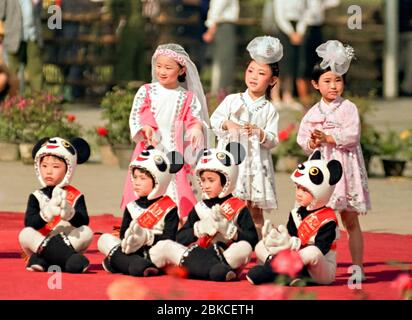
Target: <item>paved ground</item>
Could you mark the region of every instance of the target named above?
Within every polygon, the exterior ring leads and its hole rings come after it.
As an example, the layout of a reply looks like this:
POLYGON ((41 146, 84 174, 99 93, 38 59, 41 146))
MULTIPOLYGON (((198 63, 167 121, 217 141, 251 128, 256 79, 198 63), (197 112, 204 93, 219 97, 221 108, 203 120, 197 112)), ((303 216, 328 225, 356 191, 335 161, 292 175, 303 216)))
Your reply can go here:
MULTIPOLYGON (((369 180, 373 211, 360 219, 363 230, 367 231, 412 234, 412 162, 408 163, 405 177, 388 179, 383 177, 382 168, 378 158, 373 158, 372 163, 372 175, 369 180)), ((85 194, 87 204, 90 214, 112 213, 117 216, 121 215, 119 205, 126 171, 114 166, 100 165, 98 149, 94 148, 94 154, 89 163, 78 166, 73 183, 77 187, 85 194)), ((0 185, 0 211, 24 211, 28 195, 39 186, 32 166, 23 165, 19 162, 0 162, 0 175, 2 183, 0 185)), ((376 110, 368 119, 379 128, 384 129, 391 127, 399 129, 412 127, 412 99, 400 99, 392 101, 379 101, 374 103, 376 110)), ((286 223, 287 215, 293 204, 294 187, 289 178, 289 174, 282 172, 276 172, 276 184, 279 203, 279 208, 271 217, 275 223, 286 223)), ((70 112, 76 114, 78 121, 87 128, 101 124, 99 109, 94 106, 70 106, 70 112)), ((280 128, 284 126, 297 115, 292 112, 282 109, 280 119, 280 128)))

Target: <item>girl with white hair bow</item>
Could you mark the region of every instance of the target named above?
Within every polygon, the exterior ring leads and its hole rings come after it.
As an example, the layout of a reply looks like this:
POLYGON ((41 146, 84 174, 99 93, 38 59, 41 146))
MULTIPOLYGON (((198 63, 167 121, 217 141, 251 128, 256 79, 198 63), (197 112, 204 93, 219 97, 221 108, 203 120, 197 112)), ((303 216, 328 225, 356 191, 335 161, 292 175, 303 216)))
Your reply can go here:
MULTIPOLYGON (((190 166, 196 163, 196 155, 201 148, 208 145, 208 139, 206 139, 206 130, 209 125, 209 118, 205 97, 197 69, 184 48, 177 44, 170 43, 158 46, 152 57, 152 83, 143 85, 136 94, 133 102, 129 121, 131 136, 136 145, 133 155, 133 160, 148 144, 167 152, 175 149, 184 155, 185 163, 184 169, 177 173, 170 184, 166 192, 178 205, 180 218, 185 217, 192 208, 196 201, 195 197, 189 182, 190 166)), ((135 200, 130 181, 127 177, 121 205, 122 209, 131 201, 135 200)))

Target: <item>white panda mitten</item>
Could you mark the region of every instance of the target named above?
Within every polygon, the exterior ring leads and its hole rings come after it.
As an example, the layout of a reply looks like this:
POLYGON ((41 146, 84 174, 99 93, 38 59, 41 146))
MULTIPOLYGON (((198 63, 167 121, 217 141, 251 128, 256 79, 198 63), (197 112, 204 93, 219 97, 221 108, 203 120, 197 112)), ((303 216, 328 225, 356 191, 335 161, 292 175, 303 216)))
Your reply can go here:
MULTIPOLYGON (((67 191, 59 188, 61 190, 60 193, 62 200, 60 204, 60 210, 61 208, 60 215, 63 220, 64 220, 68 221, 72 219, 75 213, 75 211, 73 207, 67 200, 67 191)), ((56 186, 55 190, 57 188, 56 186)))
POLYGON ((49 202, 44 202, 40 209, 40 214, 43 219, 47 222, 53 221, 54 217, 55 217, 60 215, 61 211, 61 203, 63 199, 61 193, 62 189, 58 187, 55 187, 52 192, 52 196, 49 202))
POLYGON ((220 205, 217 204, 212 207, 212 216, 214 225, 217 230, 225 239, 230 240, 231 240, 236 236, 237 232, 237 228, 233 222, 232 221, 228 221, 221 210, 220 205))
POLYGON ((208 216, 196 222, 193 227, 195 236, 199 238, 203 236, 212 236, 212 237, 217 233, 217 229, 215 228, 213 220, 211 217, 208 216))
POLYGON ((272 255, 274 255, 283 250, 288 249, 295 250, 299 250, 300 246, 300 239, 296 237, 291 237, 288 233, 287 228, 283 225, 279 225, 277 229, 276 228, 272 228, 263 241, 265 246, 272 255))
POLYGON ((144 229, 140 227, 136 220, 133 220, 130 224, 128 229, 126 231, 123 239, 121 243, 122 250, 125 254, 129 254, 137 251, 138 250, 147 243, 148 237, 148 232, 144 229))

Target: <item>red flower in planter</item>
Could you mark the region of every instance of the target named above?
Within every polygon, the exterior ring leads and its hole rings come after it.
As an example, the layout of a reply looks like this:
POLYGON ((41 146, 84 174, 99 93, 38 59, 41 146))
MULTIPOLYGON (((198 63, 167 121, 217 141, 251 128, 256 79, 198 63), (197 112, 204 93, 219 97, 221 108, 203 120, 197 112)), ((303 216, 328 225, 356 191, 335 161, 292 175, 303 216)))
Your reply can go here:
POLYGON ((287 249, 279 252, 272 260, 271 265, 274 271, 280 274, 284 274, 288 275, 293 278, 301 271, 304 266, 303 262, 298 252, 290 250, 291 249, 287 249))
POLYGON ((107 136, 108 134, 108 130, 104 127, 100 127, 96 128, 96 131, 99 136, 107 136))
POLYGON ((76 120, 76 116, 73 114, 68 114, 67 117, 68 122, 74 122, 76 120))

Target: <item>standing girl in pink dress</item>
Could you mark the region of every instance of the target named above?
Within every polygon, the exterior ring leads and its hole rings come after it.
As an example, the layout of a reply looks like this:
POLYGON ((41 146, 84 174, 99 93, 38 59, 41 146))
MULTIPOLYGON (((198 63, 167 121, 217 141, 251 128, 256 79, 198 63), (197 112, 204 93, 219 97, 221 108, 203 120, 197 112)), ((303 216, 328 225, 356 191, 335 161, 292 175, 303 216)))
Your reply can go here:
MULTIPOLYGON (((158 46, 152 58, 152 83, 143 85, 136 94, 133 103, 129 121, 131 136, 136 145, 133 155, 132 160, 136 158, 146 146, 151 145, 164 152, 176 150, 184 155, 185 166, 173 178, 167 189, 166 193, 177 204, 180 218, 186 217, 197 201, 192 190, 190 182, 191 165, 196 164, 196 156, 205 145, 205 133, 204 126, 208 127, 209 120, 205 96, 196 67, 184 49, 180 45, 171 43, 158 46)), ((136 200, 136 196, 133 191, 129 172, 126 181, 121 205, 122 209, 130 202, 136 200)))
POLYGON ((367 175, 360 143, 360 119, 356 105, 350 101, 341 97, 344 90, 345 80, 345 74, 348 70, 355 51, 349 46, 344 46, 340 41, 330 40, 318 47, 316 51, 323 60, 320 64, 315 65, 312 76, 312 86, 322 94, 322 99, 309 110, 301 122, 297 138, 297 142, 308 155, 316 149, 320 150, 323 158, 327 161, 334 159, 339 160, 343 167, 343 177, 338 183, 330 200, 328 206, 340 212, 343 224, 348 232, 350 250, 353 264, 361 268, 363 278, 363 237, 358 218, 358 214, 364 214, 371 208, 368 187, 367 175))

